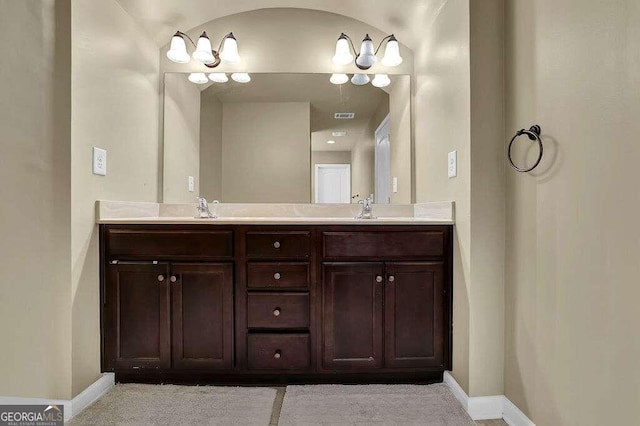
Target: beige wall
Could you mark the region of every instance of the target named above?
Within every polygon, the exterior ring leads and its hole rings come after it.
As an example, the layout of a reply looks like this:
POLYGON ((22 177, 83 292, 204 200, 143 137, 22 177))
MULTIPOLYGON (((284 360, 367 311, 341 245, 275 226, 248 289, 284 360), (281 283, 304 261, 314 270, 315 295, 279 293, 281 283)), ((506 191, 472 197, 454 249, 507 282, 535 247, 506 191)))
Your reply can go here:
POLYGON ((398 193, 391 193, 391 202, 397 204, 409 204, 412 200, 412 161, 411 157, 412 153, 411 124, 411 76, 397 77, 389 91, 390 135, 390 141, 391 174, 392 178, 397 176, 398 186, 398 193))
POLYGON ((640 197, 638 174, 640 115, 640 3, 634 0, 597 1, 591 0, 509 0, 506 11, 507 137, 535 123, 541 125, 546 154, 539 168, 528 175, 507 171, 507 227, 505 392, 537 425, 640 425, 640 412, 636 409, 640 398, 640 341, 638 337, 640 288, 640 225, 640 197))
POLYGON ((0 0, 0 55, 2 59, 0 71, 0 192, 3 202, 0 212, 0 340, 0 395, 67 399, 71 397, 71 232, 69 187, 71 178, 70 160, 71 142, 70 131, 71 8, 70 1, 36 0, 0 0))
POLYGON ((193 203, 199 194, 200 141, 201 93, 198 86, 187 80, 187 74, 166 73, 164 77, 164 133, 163 202, 170 203, 193 203), (195 182, 194 193, 188 190, 188 176, 194 177, 195 182))
POLYGON ((315 168, 316 164, 351 164, 351 151, 311 151, 311 166, 310 170, 311 176, 311 201, 315 203, 315 168))
POLYGON ((201 93, 200 147, 200 196, 204 197, 208 200, 221 200, 222 194, 222 104, 214 92, 206 90, 201 93))
POLYGON ((351 163, 351 172, 352 196, 359 195, 352 200, 355 202, 366 198, 375 192, 375 132, 384 119, 389 113, 389 97, 384 97, 383 101, 379 105, 362 132, 361 136, 355 144, 352 150, 351 163))
POLYGON ((310 202, 310 104, 302 102, 288 102, 284 103, 223 103, 222 150, 222 202, 277 202, 301 203, 310 202))
POLYGON ((453 375, 461 386, 468 392, 470 383, 469 344, 471 265, 471 194, 470 105, 471 99, 469 49, 469 0, 448 0, 431 24, 426 26, 428 31, 424 38, 424 46, 416 50, 415 65, 415 124, 416 202, 455 200, 454 266, 453 353, 453 375), (447 179, 447 153, 457 149, 457 178, 447 179))
POLYGON ((72 394, 76 395, 100 375, 99 290, 98 236, 95 223, 94 204, 97 199, 147 201, 157 201, 159 118, 159 71, 157 47, 114 0, 99 1, 75 0, 72 9, 73 46, 72 51, 72 139, 71 162, 72 279, 70 283, 73 307, 73 342, 72 346, 73 372, 72 394), (93 145, 107 150, 107 176, 92 175, 91 152, 93 145))

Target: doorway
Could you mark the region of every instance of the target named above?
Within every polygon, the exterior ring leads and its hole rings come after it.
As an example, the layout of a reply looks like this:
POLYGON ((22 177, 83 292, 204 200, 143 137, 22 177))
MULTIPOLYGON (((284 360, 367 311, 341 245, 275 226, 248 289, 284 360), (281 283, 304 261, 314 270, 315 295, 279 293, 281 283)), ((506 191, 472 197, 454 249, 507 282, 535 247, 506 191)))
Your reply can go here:
POLYGON ((351 185, 350 164, 316 164, 315 169, 315 203, 350 203, 351 191, 351 185))
POLYGON ((374 197, 375 203, 382 204, 391 204, 391 173, 390 144, 390 115, 388 114, 383 120, 379 127, 375 130, 375 192, 374 197))

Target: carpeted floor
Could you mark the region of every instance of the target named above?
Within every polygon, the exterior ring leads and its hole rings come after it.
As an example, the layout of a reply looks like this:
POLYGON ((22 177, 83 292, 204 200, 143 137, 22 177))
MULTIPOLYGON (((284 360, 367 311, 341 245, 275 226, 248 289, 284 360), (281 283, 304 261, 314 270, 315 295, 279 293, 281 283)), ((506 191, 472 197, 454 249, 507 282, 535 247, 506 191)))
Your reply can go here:
POLYGON ((97 402, 72 419, 69 424, 74 426, 131 425, 244 425, 269 425, 274 401, 277 390, 269 388, 154 385, 124 384, 117 385, 97 402))
POLYGON ((344 426, 359 425, 387 425, 456 426, 472 426, 474 423, 445 384, 436 384, 427 386, 405 385, 327 385, 305 386, 287 386, 279 422, 279 426, 318 425, 344 426))

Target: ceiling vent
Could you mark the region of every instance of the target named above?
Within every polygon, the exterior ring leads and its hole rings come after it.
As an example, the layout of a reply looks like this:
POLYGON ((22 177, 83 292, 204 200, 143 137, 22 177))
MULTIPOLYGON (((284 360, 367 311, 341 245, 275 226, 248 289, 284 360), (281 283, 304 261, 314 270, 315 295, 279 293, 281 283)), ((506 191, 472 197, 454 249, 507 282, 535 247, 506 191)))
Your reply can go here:
POLYGON ((345 131, 333 131, 332 134, 333 137, 342 137, 346 136, 347 132, 345 131))
POLYGON ((355 115, 355 113, 335 113, 334 118, 337 119, 354 119, 355 115))

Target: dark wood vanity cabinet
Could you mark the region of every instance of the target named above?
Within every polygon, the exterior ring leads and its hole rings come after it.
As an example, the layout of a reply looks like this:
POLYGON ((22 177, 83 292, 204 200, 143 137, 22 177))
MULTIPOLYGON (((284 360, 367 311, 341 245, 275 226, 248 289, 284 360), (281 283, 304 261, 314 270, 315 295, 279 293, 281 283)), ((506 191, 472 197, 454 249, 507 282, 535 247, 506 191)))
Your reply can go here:
POLYGON ((304 226, 219 225, 212 223, 193 225, 101 225, 102 299, 102 370, 115 372, 118 381, 194 383, 341 383, 364 382, 428 382, 441 380, 443 371, 451 368, 451 226, 360 225, 304 226))

